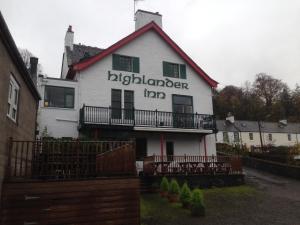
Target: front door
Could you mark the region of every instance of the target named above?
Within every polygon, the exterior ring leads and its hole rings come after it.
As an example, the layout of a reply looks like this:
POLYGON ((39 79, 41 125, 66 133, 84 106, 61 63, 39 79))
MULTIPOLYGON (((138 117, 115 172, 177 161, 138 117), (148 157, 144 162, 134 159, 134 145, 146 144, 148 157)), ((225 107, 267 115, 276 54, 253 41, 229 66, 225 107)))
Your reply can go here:
POLYGON ((174 151, 174 143, 169 141, 166 142, 166 146, 167 160, 169 161, 173 161, 174 151))
POLYGON ((173 126, 177 128, 194 128, 193 123, 194 125, 193 112, 193 101, 192 96, 177 95, 173 95, 173 99, 172 97, 173 103, 173 126))

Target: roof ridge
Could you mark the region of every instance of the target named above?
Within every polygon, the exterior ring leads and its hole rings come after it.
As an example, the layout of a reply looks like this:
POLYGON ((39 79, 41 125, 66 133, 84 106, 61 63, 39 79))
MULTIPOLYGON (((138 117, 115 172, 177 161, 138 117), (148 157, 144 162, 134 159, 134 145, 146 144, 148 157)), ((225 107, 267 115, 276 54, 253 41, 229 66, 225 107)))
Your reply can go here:
POLYGON ((133 32, 112 45, 101 52, 86 60, 77 63, 72 66, 68 72, 67 77, 72 79, 76 71, 80 71, 92 65, 98 61, 113 53, 118 49, 127 44, 136 38, 143 34, 152 29, 157 32, 162 39, 191 67, 192 67, 197 74, 211 87, 217 87, 218 82, 213 79, 204 72, 186 53, 167 35, 155 22, 151 21, 151 22, 147 24, 139 29, 133 32))

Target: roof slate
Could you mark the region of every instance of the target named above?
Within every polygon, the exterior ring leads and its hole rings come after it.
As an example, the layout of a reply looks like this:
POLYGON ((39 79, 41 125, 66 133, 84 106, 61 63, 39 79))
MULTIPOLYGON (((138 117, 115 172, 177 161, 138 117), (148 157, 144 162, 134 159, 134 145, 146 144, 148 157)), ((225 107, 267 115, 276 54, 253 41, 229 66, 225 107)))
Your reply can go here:
POLYGON ((96 55, 97 54, 103 51, 105 49, 94 47, 78 44, 74 44, 73 47, 73 52, 68 46, 66 49, 68 65, 72 65, 77 63, 84 59, 86 59, 96 55))
MULTIPOLYGON (((240 132, 238 131, 245 132, 259 132, 258 122, 256 121, 249 121, 237 120, 232 124, 228 122, 225 121, 227 120, 217 120, 216 122, 218 131, 236 132, 240 132)), ((280 123, 272 122, 261 122, 261 130, 262 132, 271 133, 300 133, 300 123, 289 123, 285 126, 278 124, 280 123)))

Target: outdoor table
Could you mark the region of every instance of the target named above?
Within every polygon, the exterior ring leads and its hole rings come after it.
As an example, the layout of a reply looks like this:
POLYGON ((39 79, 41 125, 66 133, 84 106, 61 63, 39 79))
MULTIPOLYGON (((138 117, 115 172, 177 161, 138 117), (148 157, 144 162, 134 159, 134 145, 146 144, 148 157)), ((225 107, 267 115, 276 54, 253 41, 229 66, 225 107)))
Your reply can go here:
POLYGON ((211 162, 203 162, 204 168, 203 169, 204 173, 206 173, 211 172, 211 167, 210 169, 211 162))
POLYGON ((158 172, 158 170, 157 170, 160 165, 161 167, 161 171, 159 172, 164 173, 167 171, 168 167, 171 162, 169 161, 157 161, 159 162, 154 162, 154 169, 157 174, 158 172))
POLYGON ((199 164, 199 162, 189 162, 191 166, 191 172, 195 173, 197 169, 197 167, 199 164))
POLYGON ((224 164, 226 162, 221 161, 217 161, 216 163, 215 161, 216 167, 216 172, 220 172, 218 173, 223 172, 224 164))
POLYGON ((181 169, 181 172, 185 173, 188 172, 188 168, 189 162, 180 162, 178 163, 181 169))

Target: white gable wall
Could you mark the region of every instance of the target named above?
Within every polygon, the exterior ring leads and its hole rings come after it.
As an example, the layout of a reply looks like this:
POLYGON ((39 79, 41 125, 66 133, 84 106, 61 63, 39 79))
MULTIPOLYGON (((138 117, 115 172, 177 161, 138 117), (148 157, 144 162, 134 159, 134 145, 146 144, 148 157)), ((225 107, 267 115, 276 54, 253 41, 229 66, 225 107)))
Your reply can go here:
POLYGON ((162 62, 165 61, 182 64, 186 64, 187 68, 187 79, 167 78, 175 82, 183 82, 188 83, 189 90, 164 87, 151 86, 142 84, 136 84, 124 85, 118 82, 108 80, 108 71, 118 74, 130 75, 133 73, 112 70, 112 55, 110 55, 81 72, 78 77, 80 88, 80 97, 79 101, 80 107, 84 104, 94 106, 110 107, 111 103, 111 89, 134 90, 135 109, 155 110, 156 109, 163 111, 172 111, 172 94, 186 95, 193 96, 194 112, 206 114, 213 114, 212 103, 212 96, 211 87, 197 74, 153 31, 149 31, 135 40, 115 52, 118 54, 139 57, 140 61, 140 74, 135 74, 140 76, 145 75, 147 79, 151 78, 156 79, 164 79, 162 62), (144 89, 152 91, 158 91, 166 93, 166 99, 144 98, 144 89))

